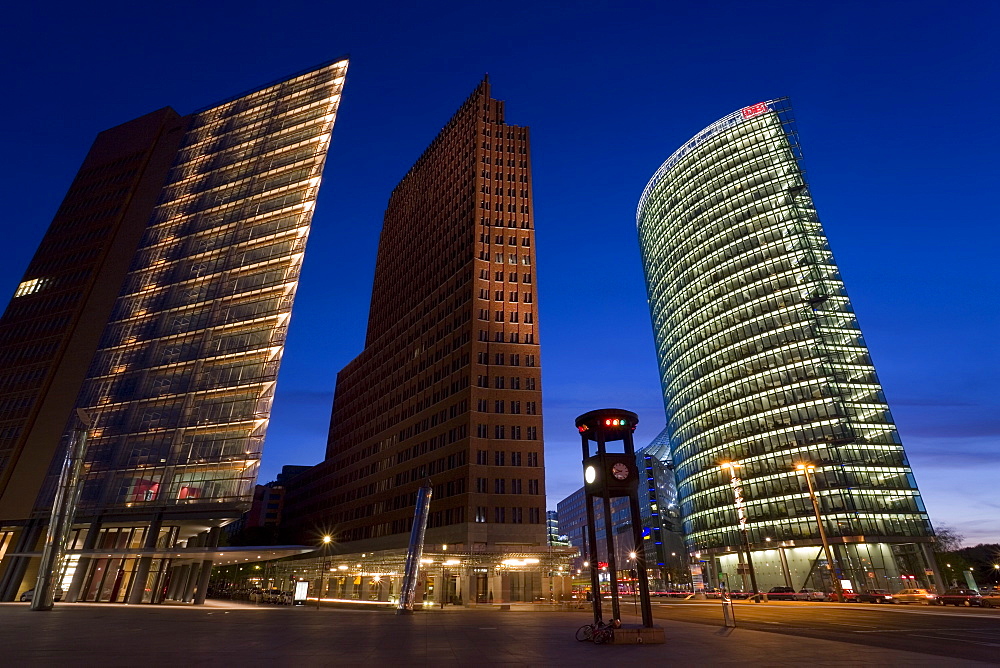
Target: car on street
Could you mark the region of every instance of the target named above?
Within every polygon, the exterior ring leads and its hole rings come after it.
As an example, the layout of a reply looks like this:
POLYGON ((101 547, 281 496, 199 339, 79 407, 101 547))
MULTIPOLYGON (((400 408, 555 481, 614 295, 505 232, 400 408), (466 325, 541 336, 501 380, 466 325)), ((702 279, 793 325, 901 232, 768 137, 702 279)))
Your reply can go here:
MULTIPOLYGON (((852 589, 842 588, 843 597, 845 602, 856 602, 857 596, 859 594, 852 589)), ((837 592, 830 592, 828 601, 838 602, 838 596, 837 592)))
POLYGON ((866 589, 859 592, 854 602, 865 603, 895 603, 894 596, 888 590, 878 589, 866 589))
POLYGON ((925 589, 920 589, 913 588, 902 590, 894 594, 896 602, 905 604, 912 603, 919 603, 927 605, 935 603, 937 596, 933 593, 925 589))
POLYGON ((1000 608, 1000 590, 990 590, 981 594, 980 604, 982 607, 995 608, 1000 608))
POLYGON ((768 600, 796 600, 797 594, 794 588, 786 586, 777 586, 769 589, 767 595, 768 600))
MULTIPOLYGON (((20 595, 19 600, 21 602, 31 602, 33 599, 35 591, 35 588, 31 588, 20 595)), ((54 590, 54 601, 58 602, 62 600, 63 591, 58 588, 54 590)))
POLYGON ((940 605, 971 606, 980 606, 982 603, 982 595, 977 591, 965 588, 952 588, 939 595, 936 602, 940 605))
POLYGON ((826 593, 810 588, 801 588, 796 595, 796 600, 817 601, 825 601, 827 597, 826 593))

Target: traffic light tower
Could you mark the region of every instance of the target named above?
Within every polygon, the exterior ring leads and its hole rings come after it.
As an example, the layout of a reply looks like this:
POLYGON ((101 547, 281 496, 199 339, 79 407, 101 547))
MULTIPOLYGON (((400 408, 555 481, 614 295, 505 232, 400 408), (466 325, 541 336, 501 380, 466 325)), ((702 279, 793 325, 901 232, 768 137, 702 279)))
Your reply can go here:
POLYGON ((613 620, 620 620, 620 608, 616 556, 612 523, 611 497, 628 496, 637 575, 639 584, 643 627, 653 628, 645 554, 642 548, 642 532, 638 496, 639 469, 636 462, 633 433, 638 422, 637 414, 621 409, 600 409, 583 414, 576 419, 576 425, 582 439, 584 482, 588 538, 587 542, 595 624, 602 619, 595 517, 593 501, 596 497, 602 499, 604 511, 603 515, 611 588, 613 620), (607 452, 607 443, 623 441, 624 452, 607 452), (591 441, 596 442, 596 453, 592 454, 591 441))

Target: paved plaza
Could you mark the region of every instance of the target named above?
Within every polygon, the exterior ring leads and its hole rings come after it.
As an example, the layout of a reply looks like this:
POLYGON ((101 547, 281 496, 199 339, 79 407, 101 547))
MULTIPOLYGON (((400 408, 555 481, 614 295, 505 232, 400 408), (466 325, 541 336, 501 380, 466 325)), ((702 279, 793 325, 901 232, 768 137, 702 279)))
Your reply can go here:
MULTIPOLYGON (((639 646, 598 646, 574 641, 575 629, 590 620, 586 611, 560 612, 531 612, 452 608, 399 617, 386 610, 325 609, 258 606, 211 601, 205 606, 130 606, 99 604, 63 604, 48 612, 31 612, 26 604, 0 604, 0 664, 7 666, 214 666, 472 666, 586 666, 665 665, 842 666, 846 665, 941 666, 941 657, 826 640, 658 619, 666 630, 667 644, 639 646)), ((987 664, 948 659, 948 666, 970 666, 987 664)))

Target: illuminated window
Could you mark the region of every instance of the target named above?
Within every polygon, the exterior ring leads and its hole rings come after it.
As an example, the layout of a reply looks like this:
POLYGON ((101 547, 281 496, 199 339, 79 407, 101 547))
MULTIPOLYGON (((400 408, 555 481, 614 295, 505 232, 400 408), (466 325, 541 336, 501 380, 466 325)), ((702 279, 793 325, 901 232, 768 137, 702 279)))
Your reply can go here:
POLYGON ((30 279, 23 282, 18 286, 14 296, 15 298, 32 294, 39 292, 50 280, 46 278, 38 278, 34 279, 30 279))

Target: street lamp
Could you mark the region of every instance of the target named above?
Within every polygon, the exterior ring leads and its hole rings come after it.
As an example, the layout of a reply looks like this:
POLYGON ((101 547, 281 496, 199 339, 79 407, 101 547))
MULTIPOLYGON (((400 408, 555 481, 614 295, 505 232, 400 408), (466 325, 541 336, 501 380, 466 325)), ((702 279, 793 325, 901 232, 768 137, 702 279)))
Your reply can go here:
POLYGON ((325 585, 325 576, 329 566, 327 559, 328 548, 333 539, 331 535, 324 535, 322 538, 322 546, 320 570, 320 583, 319 590, 317 594, 317 609, 320 609, 320 603, 324 593, 325 585))
POLYGON ((739 526, 742 536, 747 564, 751 583, 751 588, 755 596, 759 594, 752 559, 742 487, 742 482, 737 473, 740 464, 733 462, 725 462, 719 465, 723 472, 728 472, 730 476, 730 486, 732 487, 739 526))
POLYGON ((837 595, 839 602, 846 602, 840 582, 834 569, 832 555, 821 514, 811 475, 815 472, 815 464, 802 463, 795 466, 796 471, 804 475, 807 482, 810 497, 813 507, 821 540, 827 561, 827 568, 837 595))
POLYGON ((638 615, 637 582, 637 571, 635 567, 635 562, 637 558, 637 554, 634 550, 629 553, 629 559, 631 563, 630 574, 629 572, 633 594, 635 614, 638 615))

